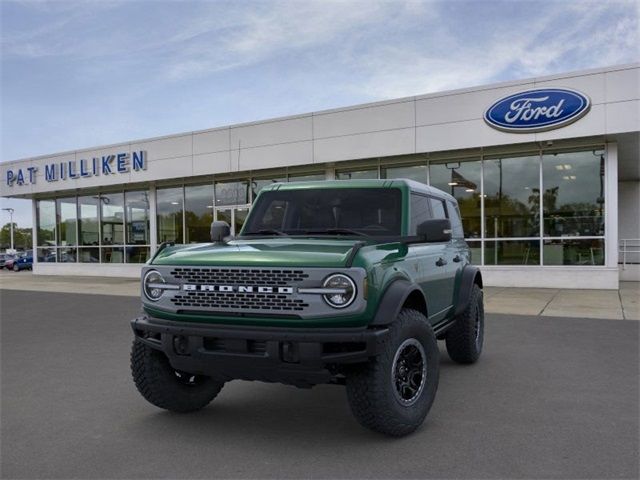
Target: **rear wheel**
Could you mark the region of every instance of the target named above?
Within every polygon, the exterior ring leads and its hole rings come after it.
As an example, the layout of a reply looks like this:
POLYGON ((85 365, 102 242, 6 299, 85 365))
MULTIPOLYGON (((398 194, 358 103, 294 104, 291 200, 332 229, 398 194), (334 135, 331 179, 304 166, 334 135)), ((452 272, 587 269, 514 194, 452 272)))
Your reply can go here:
POLYGON ((158 407, 171 411, 184 413, 198 410, 203 408, 207 405, 218 395, 224 384, 209 377, 175 370, 170 364, 165 354, 142 343, 134 340, 131 355, 131 369, 134 382, 138 390, 146 400, 158 407))
POLYGON ((412 309, 403 309, 394 323, 390 326, 390 332, 381 354, 367 364, 359 367, 347 375, 346 382, 348 400, 353 414, 362 425, 373 430, 392 436, 403 436, 415 431, 423 422, 434 400, 439 380, 439 357, 436 338, 424 315, 412 309))
POLYGON ((459 363, 466 364, 475 363, 479 358, 483 348, 484 332, 484 316, 483 293, 480 287, 474 283, 468 304, 464 312, 456 319, 456 323, 447 331, 445 339, 447 351, 451 359, 459 363))
POLYGON ((13 266, 13 270, 14 272, 18 272, 19 270, 19 268, 17 264, 14 264, 13 266))

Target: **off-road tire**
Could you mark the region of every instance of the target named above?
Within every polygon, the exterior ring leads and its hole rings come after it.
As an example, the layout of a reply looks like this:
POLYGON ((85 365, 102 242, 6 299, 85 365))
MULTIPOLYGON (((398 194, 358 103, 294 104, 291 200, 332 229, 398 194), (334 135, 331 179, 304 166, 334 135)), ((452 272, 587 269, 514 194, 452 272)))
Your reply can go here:
POLYGON ((195 382, 191 385, 180 380, 180 375, 189 375, 180 372, 176 373, 165 354, 142 343, 134 340, 131 353, 131 369, 134 382, 138 390, 147 401, 156 406, 170 411, 184 413, 196 411, 205 407, 218 395, 224 384, 209 377, 199 376, 191 376, 195 382))
POLYGON ((389 334, 382 347, 382 352, 368 363, 355 368, 346 375, 346 388, 349 404, 354 415, 360 424, 372 430, 391 436, 402 436, 412 433, 422 424, 433 403, 438 386, 439 374, 439 353, 435 336, 424 314, 412 309, 402 309, 397 318, 391 325, 389 334), (410 339, 416 339, 422 347, 426 358, 426 375, 422 389, 416 396, 411 405, 403 405, 396 395, 396 383, 393 378, 392 371, 394 361, 401 346, 410 339))
POLYGON ((445 339, 447 352, 452 360, 458 363, 465 364, 475 363, 481 355, 484 337, 484 319, 483 290, 476 284, 474 283, 468 304, 464 311, 456 320, 455 324, 447 331, 445 339))

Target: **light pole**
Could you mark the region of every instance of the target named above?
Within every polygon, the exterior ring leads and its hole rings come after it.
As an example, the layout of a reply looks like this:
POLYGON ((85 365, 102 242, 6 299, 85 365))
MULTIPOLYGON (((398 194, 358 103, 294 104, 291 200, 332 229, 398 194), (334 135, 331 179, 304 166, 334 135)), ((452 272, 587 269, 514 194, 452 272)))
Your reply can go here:
POLYGON ((14 210, 13 208, 3 208, 2 210, 8 211, 10 215, 10 241, 11 247, 10 247, 13 252, 14 249, 14 232, 12 216, 13 216, 14 210))

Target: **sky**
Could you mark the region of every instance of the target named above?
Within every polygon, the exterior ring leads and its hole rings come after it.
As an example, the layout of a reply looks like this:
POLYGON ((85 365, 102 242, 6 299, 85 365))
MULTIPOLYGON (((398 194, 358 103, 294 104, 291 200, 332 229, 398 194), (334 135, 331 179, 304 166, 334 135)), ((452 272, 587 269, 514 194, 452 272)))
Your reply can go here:
MULTIPOLYGON (((0 1, 1 26, 1 95, 0 162, 39 155, 362 103, 530 77, 640 61, 640 0, 622 1, 462 1, 332 1, 328 0, 260 1, 113 1, 109 0, 63 1, 4 0, 0 1)), ((14 218, 20 226, 31 226, 31 207, 29 201, 2 199, 2 207, 16 208, 14 218)), ((0 225, 8 222, 8 213, 0 210, 0 225)))

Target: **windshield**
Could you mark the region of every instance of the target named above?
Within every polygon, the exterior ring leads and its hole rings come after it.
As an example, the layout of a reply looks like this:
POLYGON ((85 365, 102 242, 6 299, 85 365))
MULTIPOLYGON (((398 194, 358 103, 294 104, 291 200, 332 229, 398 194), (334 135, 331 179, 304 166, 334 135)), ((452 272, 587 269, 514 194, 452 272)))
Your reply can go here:
POLYGON ((401 232, 401 190, 394 188, 335 188, 331 189, 307 189, 263 192, 253 207, 247 222, 243 228, 242 235, 306 235, 310 234, 329 235, 388 236, 399 236, 401 232))

